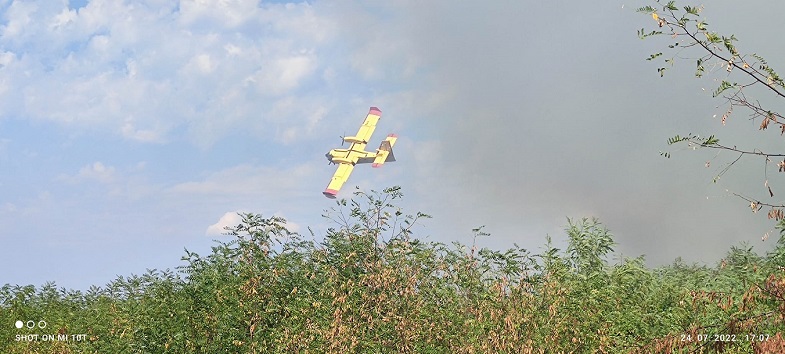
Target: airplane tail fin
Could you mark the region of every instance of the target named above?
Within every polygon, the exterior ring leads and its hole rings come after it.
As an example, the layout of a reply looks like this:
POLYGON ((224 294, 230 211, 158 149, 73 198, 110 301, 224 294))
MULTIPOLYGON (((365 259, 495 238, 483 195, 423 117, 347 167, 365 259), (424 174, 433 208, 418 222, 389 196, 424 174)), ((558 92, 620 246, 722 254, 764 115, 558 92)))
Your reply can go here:
POLYGON ((393 152, 392 148, 397 140, 397 134, 390 134, 381 144, 378 150, 377 149, 377 154, 371 167, 377 168, 382 166, 386 162, 392 162, 396 161, 393 152))

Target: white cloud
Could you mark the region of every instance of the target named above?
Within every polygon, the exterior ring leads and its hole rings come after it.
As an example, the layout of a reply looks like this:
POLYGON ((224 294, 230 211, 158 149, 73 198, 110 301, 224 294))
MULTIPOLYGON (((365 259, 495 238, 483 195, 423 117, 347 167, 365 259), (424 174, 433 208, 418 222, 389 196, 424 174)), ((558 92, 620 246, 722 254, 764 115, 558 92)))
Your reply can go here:
POLYGON ((205 75, 212 73, 216 68, 216 64, 214 60, 212 60, 209 54, 198 54, 191 58, 185 67, 186 71, 195 73, 205 75))
POLYGON ((270 115, 270 108, 291 95, 304 102, 317 102, 328 96, 324 91, 310 90, 309 83, 322 83, 320 54, 333 51, 338 31, 334 20, 318 11, 310 4, 270 4, 257 0, 189 1, 178 2, 148 1, 143 3, 115 1, 91 1, 78 10, 69 9, 67 1, 40 1, 14 1, 3 16, 5 20, 0 33, 0 117, 17 117, 61 123, 69 128, 111 134, 141 142, 163 142, 184 131, 199 145, 205 147, 233 132, 247 131, 268 136, 300 126, 312 126, 311 117, 296 115, 282 117, 270 115), (275 129, 269 127, 274 121, 275 129))
POLYGON ((227 212, 222 216, 221 216, 217 222, 207 227, 204 235, 211 236, 218 236, 223 235, 227 232, 226 227, 234 227, 240 224, 242 220, 241 216, 237 214, 245 211, 239 210, 227 212))
MULTIPOLYGON (((244 210, 236 210, 224 213, 217 222, 207 227, 204 235, 211 236, 216 236, 225 235, 227 231, 225 227, 234 227, 238 225, 242 222, 242 218, 239 214, 248 212, 244 210)), ((296 233, 301 230, 301 226, 298 224, 287 220, 285 227, 291 232, 296 233)), ((285 218, 282 213, 278 212, 272 215, 285 218)))
POLYGON ((9 65, 15 58, 16 56, 14 53, 5 51, 1 53, 0 54, 0 66, 5 67, 9 65))
POLYGON ((127 117, 125 122, 121 129, 122 136, 123 136, 131 140, 142 142, 164 142, 163 132, 161 128, 155 129, 139 129, 134 125, 132 117, 127 117))
POLYGON ((3 39, 7 38, 11 39, 20 36, 32 20, 32 17, 38 7, 35 3, 17 1, 13 1, 5 12, 5 18, 9 20, 0 29, 0 35, 3 39))
POLYGON ((180 19, 183 23, 191 25, 211 22, 220 23, 230 27, 236 27, 252 20, 259 12, 257 0, 188 0, 180 2, 180 19))
POLYGON ((297 88, 305 78, 309 77, 316 70, 316 60, 313 55, 297 55, 289 57, 276 59, 265 64, 258 72, 246 79, 246 81, 255 85, 263 93, 269 95, 280 95, 285 94, 297 88))
POLYGON ((76 176, 76 179, 83 180, 94 180, 103 183, 109 183, 114 181, 115 177, 115 168, 111 166, 106 166, 100 162, 94 162, 93 164, 82 167, 76 176))
POLYGON ((76 10, 64 8, 60 13, 55 16, 50 23, 50 29, 59 29, 63 28, 76 21, 78 17, 76 10))
POLYGON ((302 227, 297 223, 291 221, 285 217, 282 213, 278 212, 273 214, 275 215, 274 216, 280 217, 285 219, 286 221, 285 228, 290 232, 295 233, 299 233, 302 229, 302 227))

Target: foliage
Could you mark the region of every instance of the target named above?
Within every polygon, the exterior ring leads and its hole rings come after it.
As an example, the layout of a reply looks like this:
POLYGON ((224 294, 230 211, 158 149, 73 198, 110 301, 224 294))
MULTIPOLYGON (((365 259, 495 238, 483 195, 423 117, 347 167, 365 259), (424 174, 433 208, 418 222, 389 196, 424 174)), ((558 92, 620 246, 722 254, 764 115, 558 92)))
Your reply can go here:
MULTIPOLYGON (((14 336, 37 331, 0 326, 0 351, 7 353, 204 353, 227 352, 257 353, 294 352, 469 353, 501 352, 530 353, 586 352, 621 353, 722 352, 726 353, 775 352, 785 343, 782 338, 785 301, 784 245, 761 257, 747 245, 734 246, 716 267, 688 265, 678 260, 671 265, 650 270, 641 258, 608 261, 616 246, 611 232, 596 219, 567 220, 567 249, 554 248, 548 237, 543 251, 538 255, 517 247, 501 251, 454 243, 450 245, 418 239, 411 235, 418 222, 430 216, 420 213, 409 215, 393 204, 403 195, 397 187, 378 193, 355 192, 355 199, 341 201, 324 215, 337 223, 317 242, 287 230, 285 219, 244 213, 240 224, 227 230, 233 241, 217 243, 206 257, 185 250, 184 265, 175 272, 151 270, 140 276, 120 277, 103 287, 93 287, 86 292, 64 290, 49 282, 40 287, 4 285, 0 290, 0 323, 10 323, 21 318, 47 319, 51 333, 88 335, 81 341, 17 341, 14 336), (736 336, 735 343, 718 336, 736 336)), ((488 236, 480 227, 473 230, 475 237, 488 236)))
MULTIPOLYGON (((643 28, 637 32, 640 38, 667 37, 667 55, 659 51, 649 56, 646 60, 663 59, 663 65, 656 68, 661 77, 679 60, 696 60, 695 78, 709 76, 719 83, 712 91, 712 97, 721 97, 727 106, 720 118, 720 123, 724 126, 736 110, 746 111, 752 121, 758 120, 760 132, 771 126, 779 126, 781 135, 785 134, 785 119, 781 113, 771 109, 780 100, 785 99, 785 81, 760 54, 745 52, 737 47, 738 40, 735 35, 724 35, 711 31, 707 22, 702 16, 703 6, 677 6, 675 1, 653 0, 652 4, 638 8, 638 12, 649 14, 654 21, 649 23, 657 29, 650 31, 643 28), (697 50, 697 57, 689 56, 697 50)), ((763 159, 764 168, 763 185, 765 190, 762 196, 757 197, 735 192, 731 193, 748 202, 752 211, 757 212, 764 206, 770 208, 767 217, 776 221, 780 229, 785 228, 785 204, 774 201, 761 201, 767 198, 774 198, 775 194, 768 177, 770 164, 775 163, 779 173, 785 172, 785 154, 766 151, 757 147, 741 148, 734 144, 720 144, 719 139, 712 135, 706 139, 697 135, 689 134, 683 137, 678 135, 668 140, 668 144, 685 143, 689 149, 708 148, 727 153, 735 157, 722 168, 713 179, 715 183, 743 157, 763 159)), ((671 152, 660 152, 660 155, 670 158, 671 152)))

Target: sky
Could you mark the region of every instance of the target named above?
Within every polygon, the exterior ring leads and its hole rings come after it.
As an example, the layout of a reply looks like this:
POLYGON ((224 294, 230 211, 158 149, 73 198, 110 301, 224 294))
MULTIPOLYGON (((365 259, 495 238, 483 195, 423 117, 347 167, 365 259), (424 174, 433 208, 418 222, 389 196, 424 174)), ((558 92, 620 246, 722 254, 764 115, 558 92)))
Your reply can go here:
MULTIPOLYGON (((183 265, 184 249, 207 255, 216 240, 229 241, 222 227, 237 224, 239 211, 287 218, 289 229, 321 237, 332 224, 320 215, 336 204, 321 194, 334 171, 323 155, 340 144, 340 136, 356 131, 372 105, 384 112, 369 147, 396 132, 395 162, 376 170, 359 165, 339 196, 350 197, 355 185, 366 191, 401 185, 404 211, 432 214, 415 229, 415 236, 434 242, 473 242, 472 229, 482 225, 490 235, 476 240, 479 246, 503 250, 516 244, 535 253, 543 249, 547 235, 564 248, 566 218, 596 217, 608 227, 618 243, 613 258, 642 256, 653 266, 671 263, 676 257, 713 266, 733 246, 745 241, 763 253, 777 242, 773 224, 725 189, 763 197, 762 161, 741 162, 716 185, 712 179, 735 155, 705 151, 681 151, 665 142, 676 133, 717 134, 723 142, 751 148, 778 148, 779 134, 760 133, 742 112, 722 126, 716 117, 726 111, 722 101, 711 97, 716 75, 700 80, 693 78, 695 52, 686 51, 662 79, 655 70, 661 64, 644 59, 667 48, 668 38, 639 40, 636 30, 653 27, 651 18, 634 11, 649 2, 606 1, 602 4, 537 1, 317 1, 299 2, 244 0, 81 0, 0 0, 0 283, 41 285, 49 280, 72 290, 104 285, 117 277, 183 265), (673 151, 672 159, 661 158, 659 151, 673 151)), ((710 3, 703 13, 714 30, 737 35, 740 49, 761 54, 774 65, 785 53, 771 29, 781 27, 785 3, 764 0, 746 7, 724 0, 710 3)), ((769 170, 776 197, 765 201, 782 202, 776 169, 769 170)))

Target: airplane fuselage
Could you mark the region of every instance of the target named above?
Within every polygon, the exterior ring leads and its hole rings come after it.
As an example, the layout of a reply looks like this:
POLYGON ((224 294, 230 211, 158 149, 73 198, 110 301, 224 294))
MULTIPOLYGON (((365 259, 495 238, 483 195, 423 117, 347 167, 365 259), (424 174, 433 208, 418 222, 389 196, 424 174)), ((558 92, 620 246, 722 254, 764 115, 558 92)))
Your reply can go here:
POLYGON ((347 149, 332 149, 324 156, 332 163, 350 163, 354 164, 361 163, 368 163, 373 161, 374 153, 366 151, 362 151, 347 149))

